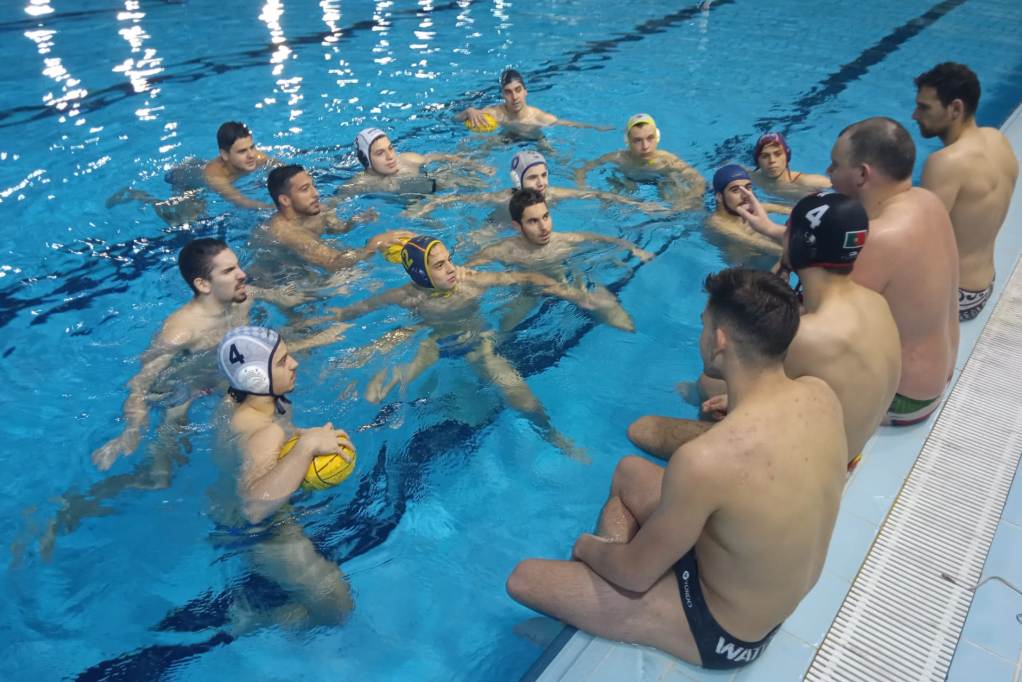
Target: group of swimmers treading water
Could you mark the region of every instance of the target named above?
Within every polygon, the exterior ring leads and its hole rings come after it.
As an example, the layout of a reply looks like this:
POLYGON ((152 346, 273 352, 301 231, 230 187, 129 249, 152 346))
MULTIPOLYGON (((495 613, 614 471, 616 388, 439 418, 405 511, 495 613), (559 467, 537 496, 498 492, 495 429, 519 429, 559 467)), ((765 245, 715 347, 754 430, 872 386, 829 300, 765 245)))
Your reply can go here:
MULTIPOLYGON (((904 126, 889 117, 868 118, 838 132, 826 177, 791 170, 792 149, 782 132, 767 132, 753 144, 750 170, 737 163, 718 168, 712 178, 714 207, 705 224, 728 240, 780 255, 774 273, 736 264, 705 279, 707 299, 700 336, 702 420, 647 415, 627 426, 631 442, 668 465, 633 456, 620 460, 594 534, 579 536, 569 561, 525 560, 516 567, 506 586, 514 600, 599 636, 650 645, 708 668, 734 668, 754 661, 820 576, 846 478, 880 424, 914 424, 935 412, 951 379, 957 353, 959 321, 976 318, 993 289, 993 244, 1017 180, 1018 163, 1000 132, 975 125, 979 80, 966 66, 946 62, 917 77, 916 119, 923 136, 940 136, 945 146, 925 162, 921 188, 911 185, 916 148, 904 126), (754 185, 776 198, 778 203, 760 203, 754 185), (783 226, 768 214, 788 215, 783 226)), ((354 604, 340 567, 319 553, 293 518, 286 503, 301 485, 323 488, 344 480, 355 465, 356 442, 333 424, 297 429, 290 400, 299 364, 292 354, 338 341, 351 320, 388 305, 410 310, 413 322, 385 332, 350 367, 420 336, 412 361, 377 372, 363 394, 377 403, 398 385, 406 388, 442 357, 462 358, 557 449, 582 462, 589 456, 554 425, 518 370, 496 348, 543 296, 560 297, 612 327, 631 332, 633 320, 609 290, 572 283, 565 267, 584 245, 608 245, 644 262, 654 256, 630 241, 593 232, 555 232, 549 207, 566 198, 598 199, 664 215, 702 210, 706 182, 696 168, 659 147, 661 131, 652 115, 639 112, 624 127, 625 146, 576 169, 576 188, 551 186, 548 159, 536 149, 518 152, 510 161, 510 190, 464 194, 479 181, 453 173, 426 176, 423 166, 440 162, 488 177, 495 169, 455 154, 398 152, 385 131, 370 127, 358 133, 353 147, 363 170, 322 203, 313 178, 302 166, 277 162, 256 148, 245 125, 229 121, 218 130, 219 157, 188 172, 169 173, 178 194, 166 201, 127 188, 110 198, 109 206, 131 198, 152 205, 168 224, 186 223, 206 211, 199 186, 206 186, 241 208, 267 208, 233 187, 238 178, 271 165, 266 184, 276 212, 252 238, 263 254, 252 266, 270 281, 296 265, 312 274, 308 287, 251 287, 235 253, 220 239, 195 239, 181 250, 178 267, 195 296, 167 319, 130 383, 122 433, 92 453, 101 470, 138 448, 152 405, 176 379, 189 388, 168 404, 145 466, 69 498, 44 539, 44 552, 94 504, 126 487, 166 487, 178 455, 176 441, 192 403, 221 385, 211 368, 218 365, 231 395, 221 405, 216 458, 225 472, 215 520, 228 527, 249 527, 259 537, 249 552, 256 570, 279 582, 295 600, 272 613, 246 614, 243 623, 341 623, 354 604), (497 208, 492 221, 518 232, 483 246, 462 266, 455 264, 446 245, 423 230, 393 229, 371 236, 361 248, 338 248, 323 238, 377 219, 371 208, 344 222, 335 214, 338 200, 380 192, 422 197, 404 213, 413 221, 446 204, 489 203, 497 208), (294 310, 327 283, 349 293, 360 285, 353 267, 376 253, 402 266, 410 281, 333 310, 329 318, 303 322, 294 310), (494 330, 479 311, 484 293, 500 286, 521 291, 494 330), (253 296, 275 304, 293 321, 283 332, 248 325, 253 296), (589 173, 607 164, 616 169, 611 193, 588 186, 589 173), (628 195, 637 183, 656 183, 659 201, 640 201, 628 195)), ((562 119, 529 105, 523 75, 509 69, 499 76, 503 103, 457 114, 468 128, 544 145, 545 126, 596 127, 562 119)))

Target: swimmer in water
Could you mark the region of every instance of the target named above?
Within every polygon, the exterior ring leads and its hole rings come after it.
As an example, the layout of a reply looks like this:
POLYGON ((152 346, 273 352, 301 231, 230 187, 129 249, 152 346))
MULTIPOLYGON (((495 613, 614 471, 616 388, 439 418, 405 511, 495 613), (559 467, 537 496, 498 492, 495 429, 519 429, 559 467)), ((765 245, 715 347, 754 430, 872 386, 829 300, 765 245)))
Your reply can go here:
MULTIPOLYGON (((714 174, 713 185, 716 201, 715 211, 706 220, 706 225, 729 237, 767 252, 779 254, 781 250, 779 241, 763 235, 749 224, 751 213, 747 208, 755 198, 752 192, 752 183, 748 173, 738 164, 730 164, 722 167, 714 174)), ((767 212, 788 215, 791 209, 777 204, 767 203, 761 204, 757 202, 756 206, 760 206, 767 212)), ((776 228, 783 233, 784 226, 775 224, 776 228)))
POLYGON ((376 218, 376 212, 371 209, 343 222, 335 215, 336 199, 321 203, 319 193, 310 174, 301 165, 288 165, 275 168, 268 176, 268 191, 278 209, 265 228, 263 236, 276 246, 282 247, 305 262, 332 271, 349 268, 398 240, 411 238, 414 234, 404 231, 390 231, 371 237, 363 248, 339 250, 322 241, 323 234, 345 234, 356 225, 376 218))
POLYGON ((516 154, 512 159, 510 168, 511 188, 501 191, 468 195, 454 194, 434 198, 405 212, 411 217, 421 217, 441 206, 457 202, 493 204, 497 210, 491 218, 491 222, 507 225, 512 221, 508 209, 508 203, 515 192, 523 188, 535 190, 543 194, 547 202, 551 205, 563 199, 596 199, 635 207, 646 212, 664 212, 666 207, 654 202, 642 202, 612 193, 589 189, 583 190, 550 186, 549 181, 549 172, 546 159, 539 153, 534 151, 523 151, 516 154))
POLYGON ((514 69, 508 69, 501 73, 499 82, 504 103, 479 109, 470 107, 456 116, 457 121, 468 121, 471 125, 485 128, 488 123, 485 116, 490 115, 505 131, 518 136, 534 139, 542 128, 553 125, 609 131, 613 128, 592 125, 563 119, 527 104, 527 92, 522 75, 514 69))
MULTIPOLYGON (((260 298, 286 309, 305 300, 288 289, 267 290, 250 287, 233 251, 221 240, 204 238, 191 241, 180 252, 178 262, 180 273, 193 292, 192 299, 169 316, 147 351, 140 356, 142 368, 128 383, 129 394, 123 408, 123 432, 94 451, 91 460, 100 471, 108 470, 119 457, 131 454, 137 449, 154 405, 164 407, 164 419, 156 429, 155 441, 149 452, 149 461, 143 462, 133 473, 116 475, 99 482, 85 494, 69 493, 62 498, 63 507, 49 526, 40 545, 42 555, 48 559, 57 534, 73 530, 83 517, 111 513, 100 503, 127 489, 161 489, 169 487, 174 464, 182 459, 179 441, 187 432, 189 409, 195 399, 216 389, 220 384, 210 352, 229 328, 247 323, 254 298, 260 298)), ((295 343, 296 350, 335 342, 343 328, 334 327, 295 343)))
POLYGON ((281 585, 295 600, 270 612, 244 612, 236 606, 233 610, 234 636, 264 624, 309 626, 340 624, 354 608, 350 588, 338 565, 317 550, 287 508, 288 499, 300 487, 315 456, 337 453, 349 462, 354 449, 348 434, 328 422, 318 427, 297 429, 292 421, 294 408, 286 396, 295 389, 298 364, 284 340, 274 330, 244 326, 229 330, 217 347, 218 365, 231 386, 218 422, 220 439, 213 455, 223 474, 220 484, 213 488, 213 515, 217 522, 251 543, 246 552, 256 571, 281 585), (284 444, 295 435, 298 439, 286 457, 278 458, 284 444))
POLYGON ((432 194, 437 188, 463 185, 478 187, 480 183, 447 172, 437 179, 424 175, 423 166, 440 162, 460 166, 487 176, 495 174, 495 169, 457 155, 440 153, 419 154, 412 152, 397 152, 387 133, 377 128, 367 128, 358 133, 355 140, 356 154, 363 168, 363 172, 340 187, 335 196, 342 198, 368 193, 421 194, 432 194))
POLYGON ((661 197, 677 210, 689 210, 701 207, 706 184, 702 176, 691 166, 672 153, 658 149, 660 132, 652 116, 645 113, 638 113, 629 118, 625 127, 626 149, 609 153, 587 163, 575 172, 576 185, 581 189, 585 189, 589 172, 601 166, 610 164, 616 167, 627 180, 634 182, 654 181, 658 185, 661 197))
POLYGON ((782 133, 771 132, 763 135, 757 140, 753 154, 754 168, 749 175, 755 185, 770 194, 783 198, 797 200, 808 194, 830 188, 831 184, 827 176, 802 173, 790 169, 791 149, 782 133))
POLYGON ((257 210, 270 209, 271 205, 245 197, 234 185, 238 180, 263 167, 271 164, 275 161, 255 146, 251 132, 244 124, 237 122, 225 122, 217 131, 219 155, 203 165, 193 158, 168 172, 165 177, 176 194, 169 199, 160 199, 140 190, 125 187, 106 200, 107 208, 132 200, 153 206, 158 216, 172 227, 187 224, 205 215, 207 206, 200 190, 207 186, 238 207, 257 210))
MULTIPOLYGON (((566 281, 565 260, 587 245, 609 244, 624 249, 644 263, 650 260, 655 256, 627 240, 606 236, 591 232, 555 232, 550 212, 543 194, 533 188, 516 191, 508 204, 512 223, 519 231, 519 235, 505 239, 484 249, 469 260, 466 267, 474 267, 492 262, 523 267, 560 281, 566 281)), ((524 294, 517 298, 501 321, 502 332, 513 328, 536 303, 536 298, 524 294)))
POLYGON ((634 330, 634 324, 611 293, 605 289, 590 291, 576 289, 540 274, 523 272, 482 272, 454 265, 446 247, 433 237, 419 236, 406 243, 401 253, 402 264, 413 282, 384 292, 339 310, 336 319, 347 321, 388 305, 401 306, 413 312, 430 331, 427 339, 421 343, 413 362, 391 370, 389 381, 386 369, 374 378, 366 392, 367 401, 379 403, 399 381, 405 387, 442 356, 465 357, 480 377, 493 382, 510 405, 534 423, 547 440, 570 456, 581 459, 586 458, 570 441, 552 426, 544 409, 516 369, 504 358, 496 353, 494 336, 481 318, 479 302, 488 289, 500 287, 532 287, 584 307, 609 324, 628 331, 634 330))

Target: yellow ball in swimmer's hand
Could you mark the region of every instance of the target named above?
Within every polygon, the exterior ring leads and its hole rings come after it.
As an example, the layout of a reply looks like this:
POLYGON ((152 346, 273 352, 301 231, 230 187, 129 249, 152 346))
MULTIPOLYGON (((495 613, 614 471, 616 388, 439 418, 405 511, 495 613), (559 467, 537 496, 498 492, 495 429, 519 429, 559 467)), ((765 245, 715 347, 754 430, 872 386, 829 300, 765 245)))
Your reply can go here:
POLYGON ((472 132, 483 133, 487 133, 495 131, 499 126, 499 125, 495 118, 489 113, 484 113, 483 116, 485 123, 478 125, 473 124, 472 119, 466 119, 464 123, 465 127, 472 132))
MULTIPOLYGON (((350 456, 350 462, 345 460, 339 453, 334 453, 315 456, 311 462, 301 487, 308 490, 323 490, 334 486, 346 480, 354 470, 356 462, 356 453, 346 445, 341 445, 339 450, 350 456)), ((289 439, 283 446, 278 456, 278 460, 283 458, 293 449, 299 438, 298 433, 289 439)))
POLYGON ((402 263, 402 253, 404 245, 408 240, 402 240, 387 246, 383 253, 384 259, 391 263, 398 264, 402 263))

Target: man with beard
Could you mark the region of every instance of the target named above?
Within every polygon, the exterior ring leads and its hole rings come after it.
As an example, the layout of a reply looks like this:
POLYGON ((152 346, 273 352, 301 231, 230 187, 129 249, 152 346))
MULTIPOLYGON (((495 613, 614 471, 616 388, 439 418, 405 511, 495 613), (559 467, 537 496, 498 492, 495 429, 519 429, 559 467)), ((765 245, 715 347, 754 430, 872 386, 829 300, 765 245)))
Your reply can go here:
POLYGON ((993 290, 995 240, 1006 216, 1018 173, 1018 162, 1007 139, 996 128, 976 126, 975 115, 980 95, 980 84, 975 74, 965 65, 948 62, 938 65, 914 79, 917 87, 916 107, 912 117, 924 138, 940 137, 945 147, 929 156, 923 168, 921 186, 937 194, 950 214, 959 254, 959 279, 958 304, 960 321, 973 320, 984 307, 993 290))
MULTIPOLYGON (((715 211, 705 220, 708 226, 733 239, 771 253, 779 253, 780 249, 776 241, 762 234, 751 226, 746 218, 739 213, 740 207, 744 207, 748 202, 743 193, 752 193, 752 182, 748 173, 738 164, 729 164, 718 169, 713 178, 713 186, 716 202, 715 211)), ((760 204, 767 212, 788 215, 790 208, 770 203, 760 204)), ((784 230, 778 224, 778 229, 784 230)))

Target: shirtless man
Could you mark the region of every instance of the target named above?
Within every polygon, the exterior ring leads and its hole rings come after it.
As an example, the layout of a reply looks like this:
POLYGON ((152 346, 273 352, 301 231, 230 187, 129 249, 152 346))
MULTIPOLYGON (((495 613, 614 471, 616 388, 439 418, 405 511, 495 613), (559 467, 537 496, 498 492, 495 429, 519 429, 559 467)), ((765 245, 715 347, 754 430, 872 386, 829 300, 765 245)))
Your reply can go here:
MULTIPOLYGON (((653 258, 653 254, 626 240, 602 235, 591 232, 554 232, 552 220, 544 195, 537 190, 523 189, 514 193, 509 204, 512 223, 521 233, 517 236, 508 238, 481 250, 466 264, 469 268, 495 261, 523 267, 530 271, 540 273, 559 281, 566 281, 565 262, 573 253, 586 245, 609 244, 626 250, 645 263, 653 258)), ((501 331, 507 331, 517 325, 536 303, 535 297, 523 293, 508 308, 508 312, 501 318, 501 331)))
POLYGON ((522 75, 514 69, 508 69, 501 73, 499 82, 504 103, 479 109, 470 107, 456 116, 456 120, 469 122, 472 126, 486 128, 488 123, 485 116, 490 116, 507 131, 520 135, 533 136, 542 128, 553 125, 581 128, 587 128, 604 131, 612 129, 604 127, 562 119, 526 103, 528 93, 522 75))
POLYGON ((200 167, 200 161, 191 159, 168 172, 164 177, 174 190, 176 195, 165 201, 140 190, 124 188, 105 201, 108 208, 132 200, 152 205, 157 214, 171 226, 183 225, 205 214, 206 205, 201 196, 201 188, 205 185, 235 205, 247 209, 270 209, 271 205, 245 197, 234 185, 239 179, 274 162, 271 158, 255 147, 251 132, 244 124, 232 121, 222 124, 217 131, 218 156, 200 167))
MULTIPOLYGON (((752 227, 740 212, 748 201, 746 193, 752 194, 752 182, 748 173, 738 164, 728 164, 717 170, 713 178, 713 187, 715 194, 715 210, 706 220, 707 226, 737 241, 771 253, 779 253, 780 248, 777 241, 765 236, 752 227)), ((762 205, 767 212, 785 215, 790 214, 790 208, 776 204, 768 203, 762 205)))
MULTIPOLYGON (((221 431, 222 442, 214 454, 224 474, 222 485, 214 487, 214 515, 220 524, 242 530, 256 541, 248 550, 258 572, 277 582, 295 598, 295 602, 266 615, 276 624, 330 625, 342 622, 354 607, 350 589, 337 564, 322 556, 283 506, 303 482, 314 456, 337 453, 350 463, 354 448, 347 433, 328 422, 320 427, 297 429, 292 422, 293 408, 285 396, 295 388, 297 363, 276 331, 260 327, 236 327, 223 336, 217 350, 220 369, 229 381, 231 402, 226 428, 221 431), (285 457, 278 458, 285 443, 295 435, 298 439, 285 457)), ((245 614, 246 625, 251 628, 252 614, 245 614)))
POLYGON ((948 62, 938 65, 915 79, 917 88, 916 107, 912 117, 918 124, 921 135, 926 138, 939 137, 945 147, 929 156, 923 168, 921 186, 937 194, 950 213, 959 255, 959 281, 958 304, 960 322, 974 319, 984 307, 993 290, 995 240, 1006 216, 1019 171, 1018 162, 1007 139, 995 128, 978 126, 975 120, 980 94, 980 84, 975 74, 965 65, 948 62))
POLYGON ((278 209, 265 228, 264 236, 274 244, 282 246, 305 262, 333 271, 349 268, 369 257, 378 250, 402 238, 407 239, 415 235, 406 231, 388 231, 370 238, 362 248, 341 250, 335 249, 322 241, 323 234, 340 234, 349 232, 354 225, 375 218, 375 212, 370 210, 342 223, 335 213, 336 199, 321 204, 319 193, 311 176, 301 165, 288 165, 275 168, 268 176, 268 191, 278 209))
POLYGON ((625 457, 618 465, 595 534, 583 533, 574 544, 571 561, 527 560, 519 564, 507 581, 507 591, 518 602, 601 637, 651 646, 691 663, 714 669, 736 668, 755 660, 820 576, 844 485, 847 453, 840 403, 825 382, 813 377, 787 378, 781 361, 798 327, 798 302, 787 284, 771 273, 731 268, 706 279, 709 300, 704 313, 700 349, 706 373, 727 381, 731 411, 717 426, 679 448, 665 469, 638 457, 625 457))
POLYGON ((794 171, 790 169, 791 149, 782 133, 771 132, 763 135, 757 140, 753 155, 754 169, 749 176, 755 185, 769 194, 788 199, 797 200, 809 193, 829 189, 832 185, 827 177, 794 171))
POLYGON ((446 248, 440 241, 430 237, 418 236, 408 241, 401 251, 401 262, 413 283, 392 289, 339 310, 337 316, 338 320, 350 320, 387 305, 399 305, 415 313, 430 330, 428 338, 420 344, 415 358, 407 366, 394 368, 388 381, 386 369, 371 381, 366 397, 372 402, 379 402, 398 382, 407 385, 438 360, 441 354, 452 357, 465 357, 480 376, 494 383, 511 406, 532 421, 552 444, 571 456, 585 459, 568 439, 552 427, 544 409, 517 371, 506 359, 496 353, 494 337, 480 317, 479 300, 488 289, 498 287, 532 286, 591 310, 610 324, 629 331, 635 330, 632 321, 609 291, 584 292, 535 273, 494 273, 477 271, 454 265, 446 248))
MULTIPOLYGON (((169 316, 148 350, 141 355, 142 368, 128 383, 129 395, 123 406, 123 432, 94 451, 91 460, 102 471, 108 470, 119 457, 132 454, 138 448, 153 402, 165 405, 164 419, 157 429, 149 460, 132 472, 109 477, 97 483, 85 494, 69 493, 62 497, 62 508, 49 525, 41 541, 40 550, 44 558, 50 557, 57 533, 72 531, 84 517, 110 513, 101 503, 128 488, 157 489, 169 487, 174 463, 181 458, 179 440, 187 426, 189 408, 196 397, 207 394, 221 383, 209 354, 221 336, 233 326, 246 323, 255 296, 286 307, 301 302, 282 290, 264 290, 250 287, 234 253, 221 240, 204 238, 187 243, 180 253, 178 260, 180 272, 194 294, 192 299, 169 316)), ((299 347, 308 348, 335 340, 340 329, 336 327, 302 341, 299 347)))
POLYGON ((533 151, 525 151, 516 153, 510 164, 511 189, 470 195, 454 194, 434 198, 406 211, 410 217, 421 217, 441 206, 456 202, 493 204, 496 210, 490 221, 500 224, 507 224, 512 220, 508 210, 508 203, 515 192, 521 189, 533 189, 543 194, 549 204, 565 199, 595 199, 633 206, 647 212, 661 212, 665 210, 663 206, 654 202, 642 202, 612 193, 588 189, 584 190, 550 186, 549 181, 549 173, 547 161, 540 153, 533 151))
POLYGON ((660 132, 652 116, 644 112, 631 116, 626 123, 625 134, 626 149, 609 153, 587 163, 575 172, 576 185, 581 189, 587 189, 586 179, 589 172, 603 165, 612 164, 631 182, 656 181, 661 197, 679 211, 702 207, 702 198, 706 188, 705 180, 694 168, 672 153, 658 149, 660 132))
MULTIPOLYGON (((438 188, 438 181, 424 174, 423 165, 440 162, 458 165, 486 175, 493 175, 496 169, 456 155, 439 153, 420 154, 412 152, 397 152, 389 137, 379 128, 367 128, 358 133, 355 140, 356 154, 364 169, 363 173, 348 181, 337 190, 336 197, 341 198, 372 192, 384 192, 400 194, 431 194, 438 188)), ((479 185, 447 173, 442 179, 441 186, 479 185)))
POLYGON ((828 173, 836 191, 861 200, 870 219, 870 237, 854 266, 851 279, 885 296, 897 325, 902 345, 902 373, 898 389, 884 422, 902 426, 924 420, 939 406, 940 400, 951 379, 957 356, 959 337, 958 291, 958 254, 952 226, 946 208, 937 196, 925 189, 913 187, 911 175, 915 158, 915 147, 907 131, 893 119, 876 117, 851 125, 840 134, 832 150, 828 173))
MULTIPOLYGON (((901 375, 901 348, 897 327, 885 299, 879 294, 854 282, 849 276, 868 234, 869 220, 860 202, 840 194, 813 194, 796 203, 783 238, 782 271, 797 273, 803 293, 803 312, 797 333, 783 361, 788 377, 814 376, 826 381, 841 402, 849 454, 849 472, 854 468, 866 443, 879 426, 894 397, 901 375)), ((652 416, 640 418, 628 428, 629 440, 644 450, 665 460, 683 443, 709 429, 715 423, 652 416)), ((728 412, 726 385, 722 388, 726 392, 703 403, 703 411, 719 418, 728 412)), ((761 220, 770 221, 760 208, 761 220)))
POLYGON ((643 262, 652 260, 653 254, 626 240, 588 232, 555 232, 545 196, 540 191, 532 189, 522 189, 513 194, 509 203, 509 211, 513 226, 519 230, 519 235, 505 239, 482 250, 471 259, 466 266, 471 267, 494 261, 522 266, 555 278, 563 277, 563 262, 582 245, 599 243, 610 244, 626 250, 643 262))

